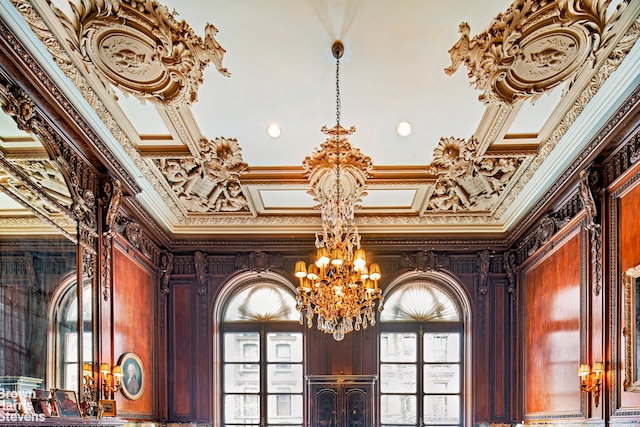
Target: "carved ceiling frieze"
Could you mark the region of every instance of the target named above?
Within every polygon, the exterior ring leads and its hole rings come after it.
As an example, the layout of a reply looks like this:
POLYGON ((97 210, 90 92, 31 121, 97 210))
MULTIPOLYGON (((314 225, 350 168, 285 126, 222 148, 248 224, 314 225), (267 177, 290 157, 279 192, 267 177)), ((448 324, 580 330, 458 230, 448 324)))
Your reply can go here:
MULTIPOLYGON (((503 108, 515 108, 505 104, 504 98, 511 97, 511 103, 523 98, 532 98, 560 83, 558 75, 566 82, 580 70, 580 61, 585 64, 602 53, 603 37, 610 36, 602 31, 604 7, 596 2, 561 2, 566 12, 548 9, 547 15, 538 11, 552 2, 517 1, 508 11, 496 18, 487 34, 493 36, 509 34, 509 42, 520 43, 520 49, 528 48, 517 57, 510 52, 512 62, 509 66, 495 61, 502 60, 503 56, 483 56, 486 52, 479 50, 468 37, 466 48, 474 51, 463 55, 463 50, 456 52, 457 59, 452 58, 456 68, 463 64, 469 69, 469 74, 477 88, 486 91, 486 101, 494 96, 500 100, 503 108), (564 25, 571 28, 554 37, 546 32, 531 30, 552 15, 571 17, 564 25), (583 44, 583 32, 588 32, 587 44, 556 58, 553 49, 556 43, 569 43, 572 37, 583 44), (485 64, 489 69, 498 63, 505 66, 509 79, 497 81, 497 74, 485 75, 485 64), (540 84, 529 87, 520 82, 530 70, 534 77, 526 77, 529 83, 539 80, 540 84), (471 65, 479 77, 472 75, 471 65), (542 5, 534 11, 533 4, 542 5), (528 29, 519 35, 516 30, 523 30, 528 29), (477 85, 484 80, 483 87, 477 85), (483 59, 490 61, 488 66, 483 59), (515 69, 520 71, 513 75, 515 69)), ((358 216, 359 226, 396 225, 423 227, 431 225, 500 224, 501 215, 543 161, 594 94, 625 57, 638 37, 638 21, 636 21, 617 50, 606 57, 576 103, 543 144, 536 157, 518 156, 516 171, 510 174, 502 169, 499 162, 504 156, 480 156, 488 147, 477 148, 475 156, 468 157, 466 168, 461 160, 448 167, 441 163, 432 165, 437 180, 447 196, 437 200, 435 181, 419 217, 372 215, 358 216), (493 166, 487 161, 486 175, 480 176, 483 167, 480 163, 485 157, 493 161, 493 166), (424 215, 427 211, 433 215, 424 215)), ((231 193, 227 187, 226 193, 217 185, 213 191, 204 165, 190 166, 189 159, 176 156, 171 159, 143 158, 127 135, 102 102, 99 94, 88 84, 83 72, 78 72, 77 57, 70 58, 57 43, 61 38, 51 33, 40 15, 28 6, 28 0, 11 0, 61 68, 79 89, 82 95, 93 108, 145 177, 158 193, 158 203, 164 203, 175 218, 179 227, 224 226, 239 227, 246 226, 246 214, 252 207, 223 209, 231 193), (189 187, 178 177, 193 171, 193 187, 189 187), (189 215, 188 213, 219 213, 224 215, 189 215), (221 200, 219 209, 210 199, 221 200), (172 167, 176 178, 170 178, 172 167)), ((139 22, 148 23, 153 15, 157 18, 163 13, 145 9, 156 2, 147 1, 141 2, 125 1, 117 2, 120 8, 116 13, 113 9, 115 0, 100 1, 103 13, 109 13, 104 20, 121 25, 124 21, 114 17, 126 9, 133 13, 131 4, 141 5, 137 12, 146 17, 142 20, 124 22, 140 34, 139 22)), ((292 226, 317 226, 320 218, 291 215, 253 218, 251 223, 257 227, 275 225, 292 226)), ((73 30, 74 47, 93 48, 89 36, 94 37, 98 29, 88 25, 90 21, 87 16, 86 34, 73 30), (81 45, 81 36, 85 38, 81 45)), ((193 156, 193 165, 200 158, 194 149, 198 140, 196 135, 192 145, 187 144, 193 156)), ((164 102, 167 94, 157 94, 145 99, 164 102)), ((251 201, 241 187, 240 206, 251 201)), ((135 81, 136 72, 124 70, 122 74, 135 81)), ((134 55, 132 66, 143 67, 149 64, 135 63, 135 51, 122 53, 134 55)), ((490 136, 499 133, 500 125, 490 129, 490 136)), ((171 32, 172 25, 162 23, 164 30, 171 32)), ((84 1, 86 11, 95 7, 84 1)), ((238 174, 230 180, 239 184, 238 174)), ((464 45, 464 33, 457 47, 464 45)), ((504 49, 504 44, 494 44, 496 48, 504 49)), ((150 43, 147 38, 137 43, 150 43)), ((222 55, 216 66, 221 67, 222 55)), ((480 35, 472 39, 480 42, 480 35)), ((152 93, 145 89, 145 96, 152 93)), ((121 86, 125 92, 133 92, 121 86)), ((101 25, 96 21, 90 25, 101 25)), ((148 45, 140 44, 144 50, 148 45)), ((188 97, 186 92, 179 96, 188 97)))
MULTIPOLYGON (((75 242, 75 234, 76 222, 70 210, 72 202, 69 192, 58 185, 51 185, 50 182, 57 183, 48 176, 40 177, 41 168, 37 168, 37 172, 31 178, 28 171, 0 156, 0 190, 6 194, 16 202, 26 208, 40 220, 48 224, 75 242), (41 186, 47 177, 46 187, 41 186), (54 187, 53 191, 50 187, 54 187)), ((21 161, 17 163, 27 164, 30 168, 36 164, 40 165, 44 163, 50 164, 50 162, 21 161)), ((57 177, 62 177, 58 173, 57 177)))
POLYGON ((62 174, 55 163, 49 160, 10 160, 12 164, 22 171, 29 179, 60 204, 68 209, 72 206, 72 200, 67 185, 62 174))
POLYGON ((544 0, 518 0, 494 19, 486 31, 470 38, 470 26, 464 21, 459 26, 460 39, 449 51, 452 64, 444 70, 449 75, 455 73, 461 64, 465 66, 472 86, 483 92, 478 98, 485 103, 511 104, 524 99, 534 99, 571 78, 585 65, 596 60, 598 51, 606 45, 607 37, 613 36, 607 30, 615 23, 623 7, 618 7, 618 12, 608 19, 606 15, 611 1, 594 1, 564 0, 559 2, 544 0))
POLYGON ((450 137, 441 139, 438 146, 434 151, 434 160, 428 168, 428 172, 436 177, 426 208, 426 212, 490 211, 499 200, 501 195, 518 169, 525 159, 525 155, 498 156, 482 155, 477 154, 478 142, 473 138, 466 142, 462 139, 450 137))
POLYGON ((242 159, 241 147, 235 139, 216 138, 215 140, 202 139, 200 145, 200 152, 198 157, 177 158, 161 158, 153 161, 162 173, 176 198, 183 207, 189 212, 249 212, 249 205, 239 180, 240 176, 248 172, 248 166, 242 159))
POLYGON ((204 41, 185 21, 175 20, 176 12, 169 12, 167 7, 153 0, 105 0, 98 2, 82 2, 71 4, 74 15, 73 21, 56 8, 57 16, 67 29, 73 49, 80 53, 88 68, 94 71, 107 82, 141 99, 168 105, 191 104, 197 100, 198 89, 203 80, 203 71, 212 61, 220 74, 229 77, 230 73, 222 65, 225 51, 215 39, 218 30, 211 24, 206 24, 204 41))

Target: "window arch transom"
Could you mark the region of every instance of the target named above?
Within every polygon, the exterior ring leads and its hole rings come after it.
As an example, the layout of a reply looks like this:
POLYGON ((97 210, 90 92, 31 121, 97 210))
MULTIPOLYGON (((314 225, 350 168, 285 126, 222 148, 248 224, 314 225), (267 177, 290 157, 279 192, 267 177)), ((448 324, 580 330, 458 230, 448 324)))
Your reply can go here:
POLYGON ((386 299, 385 305, 380 317, 380 321, 461 321, 461 316, 460 309, 449 293, 444 291, 440 285, 429 281, 418 281, 405 284, 391 293, 386 299))
POLYGON ((460 285, 439 273, 410 273, 390 287, 380 319, 379 344, 380 414, 380 427, 403 426, 465 426, 465 390, 469 390, 465 366, 468 352, 467 331, 465 321, 469 305, 462 295, 460 285))
POLYGON ((300 316, 296 308, 296 303, 294 295, 283 287, 273 283, 267 282, 254 282, 235 294, 228 303, 224 312, 223 320, 232 322, 239 321, 298 321, 300 316))

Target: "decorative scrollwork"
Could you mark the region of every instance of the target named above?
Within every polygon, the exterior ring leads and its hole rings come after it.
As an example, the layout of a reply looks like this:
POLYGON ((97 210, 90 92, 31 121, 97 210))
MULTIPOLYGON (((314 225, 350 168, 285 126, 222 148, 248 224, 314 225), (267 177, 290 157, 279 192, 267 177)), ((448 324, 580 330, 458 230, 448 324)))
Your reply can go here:
POLYGON ((103 190, 105 194, 104 200, 108 205, 102 244, 103 248, 102 255, 102 274, 101 278, 103 282, 103 297, 106 302, 109 297, 109 293, 111 277, 111 271, 112 241, 117 232, 116 225, 117 214, 122 200, 122 191, 120 182, 116 180, 111 181, 109 180, 104 182, 103 186, 103 190))
POLYGON ((126 224, 125 231, 126 236, 128 240, 133 247, 137 249, 141 249, 143 241, 143 232, 141 226, 135 222, 131 221, 126 224))
POLYGON ((213 140, 202 139, 200 143, 201 151, 197 157, 181 158, 164 158, 157 160, 157 164, 171 188, 186 210, 190 212, 240 212, 249 210, 247 200, 239 180, 240 176, 248 172, 248 166, 242 159, 242 150, 236 139, 217 138, 213 140))
POLYGON ((119 207, 122 201, 122 190, 120 180, 114 180, 105 182, 103 188, 109 203, 105 223, 105 237, 112 237, 115 235, 116 231, 115 225, 119 207))
POLYGON ((472 86, 484 92, 478 98, 485 103, 511 104, 523 99, 535 99, 545 92, 557 86, 575 74, 588 60, 595 61, 609 27, 619 14, 607 21, 606 14, 610 1, 589 1, 567 0, 558 2, 545 0, 517 0, 503 13, 494 18, 487 31, 470 38, 470 26, 464 22, 459 25, 460 40, 449 50, 452 64, 444 70, 449 75, 455 73, 461 64, 465 64, 472 86))
POLYGON ((598 215, 597 205, 593 196, 590 186, 589 180, 590 174, 588 170, 582 170, 580 173, 579 196, 586 213, 586 220, 585 229, 590 232, 590 244, 592 272, 593 287, 594 295, 599 296, 601 289, 602 262, 601 245, 601 226, 597 223, 598 215))
POLYGON ((77 4, 71 4, 74 15, 73 23, 61 11, 54 9, 70 37, 69 43, 75 51, 80 53, 90 69, 95 70, 104 80, 141 99, 167 105, 176 104, 190 104, 196 102, 198 89, 203 80, 203 70, 210 62, 214 63, 220 74, 227 77, 231 74, 221 65, 225 51, 215 39, 218 30, 211 24, 206 24, 204 41, 186 22, 175 20, 176 14, 154 0, 105 0, 97 2, 82 1, 77 4))
POLYGON ((510 251, 503 254, 503 268, 507 277, 508 283, 508 292, 510 295, 511 317, 512 323, 512 335, 513 339, 516 339, 518 335, 517 318, 517 299, 518 287, 517 289, 516 254, 514 251, 510 251))
POLYGON ((166 251, 161 254, 160 259, 160 270, 161 274, 160 289, 160 330, 161 336, 164 336, 166 315, 167 299, 170 292, 169 283, 174 265, 174 257, 172 252, 166 251))
POLYGON ((246 255, 237 253, 235 263, 236 268, 245 268, 251 271, 258 272, 267 272, 275 268, 283 269, 282 259, 282 255, 278 253, 274 254, 262 251, 254 251, 246 255))
POLYGON ((357 148, 351 146, 347 136, 352 134, 357 130, 353 125, 349 130, 337 125, 330 129, 325 126, 321 129, 324 134, 328 135, 327 139, 309 156, 305 158, 302 164, 305 176, 309 181, 311 188, 309 193, 320 206, 326 205, 326 200, 331 200, 336 181, 336 165, 340 164, 340 184, 344 197, 352 200, 356 208, 361 201, 362 197, 366 195, 366 182, 373 168, 371 158, 365 155, 357 148))
POLYGON ((194 254, 194 258, 198 288, 197 289, 200 313, 199 317, 200 319, 200 333, 202 337, 206 336, 207 330, 208 293, 206 276, 207 274, 207 253, 200 251, 196 251, 194 254))
POLYGON ((402 266, 406 268, 410 268, 417 271, 428 271, 435 270, 439 265, 438 258, 438 254, 430 250, 422 251, 414 253, 403 253, 402 258, 402 266))
POLYGON ((441 139, 438 146, 434 151, 434 160, 428 168, 428 172, 436 176, 432 191, 429 197, 427 210, 435 212, 456 212, 460 210, 480 211, 491 210, 497 202, 510 180, 524 160, 524 156, 481 156, 477 154, 477 141, 473 138, 466 142, 462 139, 450 137, 441 139))
POLYGON ((479 333, 481 337, 484 337, 485 332, 485 328, 486 298, 488 291, 488 280, 490 265, 490 254, 489 250, 482 250, 477 255, 477 265, 479 277, 478 295, 478 299, 477 303, 478 311, 479 333))

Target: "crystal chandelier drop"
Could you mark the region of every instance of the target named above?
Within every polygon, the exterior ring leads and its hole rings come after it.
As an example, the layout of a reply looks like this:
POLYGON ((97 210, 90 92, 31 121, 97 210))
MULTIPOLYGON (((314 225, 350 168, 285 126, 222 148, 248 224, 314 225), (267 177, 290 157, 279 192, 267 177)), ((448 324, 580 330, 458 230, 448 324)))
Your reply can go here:
POLYGON ((294 274, 300 281, 296 299, 302 325, 306 317, 307 327, 312 327, 315 316, 318 329, 331 334, 338 341, 343 339, 346 333, 376 324, 376 306, 382 311, 382 293, 378 285, 381 274, 379 265, 375 263, 368 265, 365 252, 360 245, 360 238, 354 216, 356 207, 366 193, 366 181, 373 166, 369 157, 364 155, 357 149, 350 146, 347 136, 355 132, 355 126, 345 130, 340 124, 341 106, 340 102, 339 65, 345 47, 340 41, 335 41, 331 51, 336 60, 336 125, 329 130, 326 126, 321 129, 328 137, 317 151, 302 163, 311 185, 311 193, 320 206, 323 231, 316 233, 315 245, 317 250, 315 259, 308 267, 304 261, 297 261, 294 274))

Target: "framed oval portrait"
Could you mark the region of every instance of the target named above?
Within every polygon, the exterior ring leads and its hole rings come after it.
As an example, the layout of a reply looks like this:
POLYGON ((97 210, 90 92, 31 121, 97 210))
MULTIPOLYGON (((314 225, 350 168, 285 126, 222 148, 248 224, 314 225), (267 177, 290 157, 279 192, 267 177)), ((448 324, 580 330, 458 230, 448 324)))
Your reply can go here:
POLYGON ((145 377, 144 368, 141 360, 135 353, 125 353, 120 357, 119 364, 123 373, 121 388, 123 395, 130 400, 135 400, 141 397, 144 387, 145 377))

